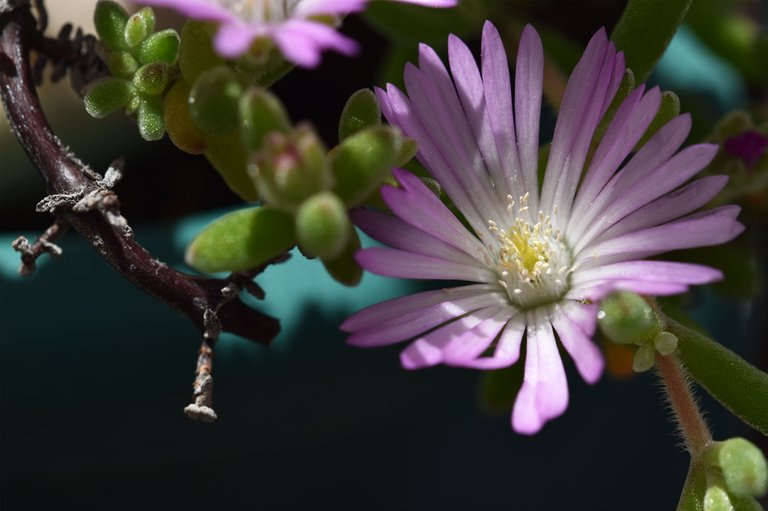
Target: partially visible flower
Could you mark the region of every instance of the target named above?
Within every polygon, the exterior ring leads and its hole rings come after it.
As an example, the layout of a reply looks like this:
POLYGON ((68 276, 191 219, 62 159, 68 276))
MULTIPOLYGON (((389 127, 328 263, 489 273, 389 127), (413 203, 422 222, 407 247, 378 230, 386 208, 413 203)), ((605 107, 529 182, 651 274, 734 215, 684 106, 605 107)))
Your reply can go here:
MULTIPOLYGON (((362 10, 370 0, 132 0, 138 3, 155 7, 167 7, 193 19, 217 22, 220 26, 214 41, 216 51, 225 58, 237 58, 248 50, 255 39, 262 37, 272 40, 286 59, 301 67, 314 68, 320 63, 322 50, 331 49, 350 56, 358 50, 355 42, 339 33, 331 26, 315 18, 321 16, 337 17, 362 10)), ((395 0, 432 7, 450 7, 456 5, 459 0, 395 0)))
POLYGON ((748 170, 752 170, 756 163, 765 155, 768 148, 768 137, 755 130, 750 130, 725 140, 723 146, 724 150, 727 154, 741 158, 748 170))
POLYGON ((595 34, 573 72, 564 95, 541 187, 537 170, 543 63, 542 41, 531 26, 523 29, 512 86, 506 54, 496 28, 488 21, 483 30, 480 70, 467 46, 454 35, 449 38, 450 74, 432 48, 420 46, 418 67, 409 63, 404 72, 407 96, 393 85, 377 92, 385 118, 419 143, 419 159, 439 182, 466 222, 462 222, 417 178, 404 170, 393 170, 400 187, 384 187, 380 194, 395 216, 367 210, 354 213, 355 224, 388 247, 364 248, 356 258, 366 270, 389 277, 467 281, 466 285, 425 292, 380 303, 356 313, 342 324, 352 345, 374 347, 414 339, 400 355, 404 368, 414 369, 441 364, 490 370, 516 364, 525 338, 525 378, 512 411, 513 429, 531 435, 567 409, 568 388, 559 346, 571 356, 579 373, 589 384, 598 381, 605 360, 591 339, 596 327, 597 301, 615 289, 653 295, 684 293, 689 285, 709 283, 722 277, 718 270, 693 264, 642 259, 671 250, 718 244, 731 240, 743 230, 733 205, 692 213, 716 195, 728 178, 714 175, 688 183, 714 156, 718 146, 703 143, 678 151, 690 130, 690 117, 682 114, 665 125, 634 156, 629 156, 652 121, 660 104, 660 89, 637 88, 623 101, 594 153, 589 151, 595 130, 620 85, 625 68, 624 59, 602 30, 595 34))

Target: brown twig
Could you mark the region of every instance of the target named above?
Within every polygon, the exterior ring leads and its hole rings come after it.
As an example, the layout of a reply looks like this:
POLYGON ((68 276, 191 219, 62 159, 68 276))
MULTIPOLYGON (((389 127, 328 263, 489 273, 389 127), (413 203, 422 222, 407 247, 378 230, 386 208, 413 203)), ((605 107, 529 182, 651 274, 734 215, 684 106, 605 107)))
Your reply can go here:
POLYGON ((10 125, 34 165, 46 181, 49 196, 38 207, 49 212, 59 221, 68 225, 91 244, 104 259, 129 280, 147 293, 168 304, 187 316, 202 334, 208 333, 211 313, 221 329, 254 341, 268 343, 279 333, 279 321, 250 308, 237 297, 223 297, 220 291, 230 283, 225 280, 193 276, 173 269, 150 255, 133 237, 132 231, 120 213, 117 197, 110 189, 115 174, 108 171, 103 179, 64 147, 53 133, 38 99, 30 64, 29 52, 33 42, 41 36, 29 6, 3 2, 0 11, 0 94, 10 125))
POLYGON ((205 339, 201 345, 199 350, 196 368, 196 376, 193 386, 193 396, 194 402, 185 407, 184 412, 190 419, 197 420, 204 422, 212 422, 217 419, 217 415, 213 408, 213 380, 212 376, 213 350, 213 340, 205 339))

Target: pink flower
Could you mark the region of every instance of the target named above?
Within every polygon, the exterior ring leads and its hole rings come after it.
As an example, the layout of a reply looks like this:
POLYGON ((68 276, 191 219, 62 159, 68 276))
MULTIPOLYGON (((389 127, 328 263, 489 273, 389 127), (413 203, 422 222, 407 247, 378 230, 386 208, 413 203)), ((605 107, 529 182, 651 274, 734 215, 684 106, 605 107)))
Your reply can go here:
MULTIPOLYGON (((237 58, 248 50, 255 39, 261 37, 272 39, 286 59, 301 67, 314 68, 320 63, 322 50, 334 50, 346 55, 352 55, 358 50, 355 42, 340 34, 333 27, 312 18, 319 16, 341 16, 362 10, 370 0, 133 0, 144 5, 170 8, 193 19, 211 21, 221 24, 214 42, 217 53, 226 58, 237 58)), ((397 0, 403 2, 433 7, 450 7, 456 5, 459 0, 397 0)))
POLYGON ((706 177, 686 183, 712 160, 718 147, 705 143, 678 150, 691 129, 687 113, 666 123, 636 154, 629 156, 659 109, 660 91, 638 87, 624 100, 592 157, 587 158, 595 130, 618 88, 625 69, 624 58, 601 30, 593 37, 570 78, 561 106, 541 188, 538 173, 540 111, 542 92, 543 52, 538 33, 528 25, 522 33, 512 85, 504 48, 495 27, 487 22, 483 30, 480 70, 467 46, 455 36, 449 37, 449 73, 433 49, 421 45, 418 67, 409 63, 404 72, 407 95, 392 85, 377 92, 385 118, 419 143, 419 159, 441 185, 466 222, 466 226, 415 176, 397 168, 393 172, 401 187, 383 187, 382 196, 394 215, 365 210, 354 213, 355 224, 386 246, 358 251, 357 260, 366 270, 389 277, 463 281, 467 284, 390 300, 359 311, 342 324, 353 346, 374 347, 414 339, 401 354, 402 365, 410 370, 439 364, 484 369, 507 367, 518 361, 523 341, 526 345, 524 381, 512 411, 512 428, 531 435, 566 410, 569 390, 559 347, 569 354, 582 378, 592 384, 600 378, 605 360, 591 339, 596 328, 597 301, 615 289, 654 295, 683 293, 690 285, 709 283, 722 277, 720 271, 700 265, 642 259, 672 250, 729 242, 744 229, 736 219, 739 207, 725 206, 693 213, 717 194, 728 179, 723 176, 706 177))

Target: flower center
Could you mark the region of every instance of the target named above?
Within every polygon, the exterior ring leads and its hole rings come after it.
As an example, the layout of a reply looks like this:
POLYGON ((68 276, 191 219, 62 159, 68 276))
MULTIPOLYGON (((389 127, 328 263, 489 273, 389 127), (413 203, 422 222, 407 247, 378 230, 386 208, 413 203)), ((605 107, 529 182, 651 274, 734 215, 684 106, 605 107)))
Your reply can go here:
MULTIPOLYGON (((561 232, 553 227, 550 217, 539 211, 538 222, 533 223, 527 213, 527 194, 520 198, 515 221, 510 228, 502 229, 495 221, 489 221, 489 230, 495 235, 498 245, 496 250, 495 267, 500 277, 498 282, 506 290, 511 302, 520 308, 527 309, 559 300, 569 289, 568 277, 573 270, 570 265, 571 258, 569 250, 563 241, 561 232)), ((515 202, 510 196, 509 211, 514 208, 515 202)))
POLYGON ((289 18, 295 8, 302 0, 219 0, 222 5, 243 20, 247 22, 268 22, 283 21, 289 18))

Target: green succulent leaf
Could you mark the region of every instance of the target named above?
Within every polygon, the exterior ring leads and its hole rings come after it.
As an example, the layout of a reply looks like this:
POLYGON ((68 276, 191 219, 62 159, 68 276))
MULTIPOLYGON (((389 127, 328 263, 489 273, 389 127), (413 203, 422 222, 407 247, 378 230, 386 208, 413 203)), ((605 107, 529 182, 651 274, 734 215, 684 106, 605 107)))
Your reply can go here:
POLYGON ((96 6, 94 14, 94 23, 101 42, 108 50, 114 51, 126 49, 124 34, 129 15, 124 8, 115 2, 107 0, 100 0, 96 6))
POLYGON ((167 64, 160 62, 156 62, 145 65, 138 69, 133 78, 133 82, 137 89, 142 93, 151 96, 156 96, 161 94, 165 89, 169 82, 171 74, 171 68, 167 64))
POLYGON ((222 64, 200 74, 191 89, 189 99, 191 117, 202 131, 210 135, 221 135, 233 131, 238 127, 239 119, 238 111, 239 101, 243 91, 232 70, 222 64))
POLYGON ((389 174, 391 168, 397 160, 401 150, 402 138, 390 127, 381 126, 363 130, 346 139, 329 153, 329 160, 335 183, 334 192, 349 206, 358 205, 370 196, 389 174))
POLYGON ((291 126, 287 112, 280 101, 276 96, 265 89, 252 87, 240 98, 239 107, 240 130, 243 144, 248 151, 256 151, 261 148, 265 135, 275 131, 283 133, 289 133, 291 126))
POLYGON ((369 89, 361 89, 350 96, 341 114, 338 133, 339 139, 341 141, 358 132, 369 127, 373 127, 381 125, 381 111, 375 94, 369 89))
POLYGON ((187 21, 181 31, 181 39, 179 53, 179 65, 182 76, 189 84, 193 84, 204 71, 224 64, 224 60, 214 51, 212 40, 215 26, 210 23, 195 21, 187 21))
POLYGON ((669 318, 665 318, 665 329, 678 337, 678 347, 680 356, 687 370, 696 381, 727 408, 745 422, 762 433, 768 435, 768 391, 768 375, 750 364, 728 349, 711 339, 669 318))
POLYGON ((630 0, 627 5, 619 21, 612 32, 611 37, 618 49, 624 51, 627 67, 633 70, 637 82, 641 83, 646 81, 674 35, 678 27, 683 21, 693 0, 630 0))
POLYGON ((304 201, 296 213, 296 234, 300 248, 307 255, 311 257, 320 257, 324 259, 333 259, 339 256, 348 242, 351 225, 346 208, 341 200, 331 192, 325 191, 317 194, 304 201))
POLYGON ((162 99, 153 95, 152 97, 142 97, 137 113, 137 121, 142 138, 148 141, 153 141, 160 140, 165 133, 165 129, 162 99))
POLYGON ((361 244, 359 236, 354 228, 350 226, 349 239, 346 246, 338 256, 332 259, 323 259, 323 263, 327 271, 335 280, 344 285, 349 286, 355 286, 360 283, 363 275, 363 270, 354 258, 355 253, 361 248, 361 244))
POLYGON ((212 136, 207 137, 207 147, 204 154, 209 161, 225 181, 229 188, 246 201, 252 202, 258 200, 259 196, 255 183, 248 171, 248 155, 242 145, 238 131, 233 131, 224 135, 212 136))
POLYGON ((148 7, 144 7, 129 17, 124 30, 124 39, 127 46, 133 48, 137 46, 141 43, 154 31, 155 21, 154 11, 148 7))
POLYGON ((138 64, 132 55, 127 51, 113 51, 109 55, 107 64, 111 74, 116 77, 128 79, 131 79, 138 69, 138 64))
POLYGON ((190 244, 185 255, 185 260, 191 267, 204 272, 241 271, 250 269, 265 263, 295 246, 294 220, 292 215, 265 206, 246 209, 227 214, 207 226, 190 244))
POLYGON ((96 118, 102 118, 119 109, 128 106, 135 94, 135 90, 131 83, 124 79, 111 77, 105 77, 92 84, 84 99, 86 111, 92 116, 96 118))
POLYGON ((136 55, 140 64, 146 64, 156 62, 162 62, 171 65, 175 64, 178 60, 180 37, 173 29, 167 29, 162 31, 154 33, 145 39, 138 47, 136 55))

